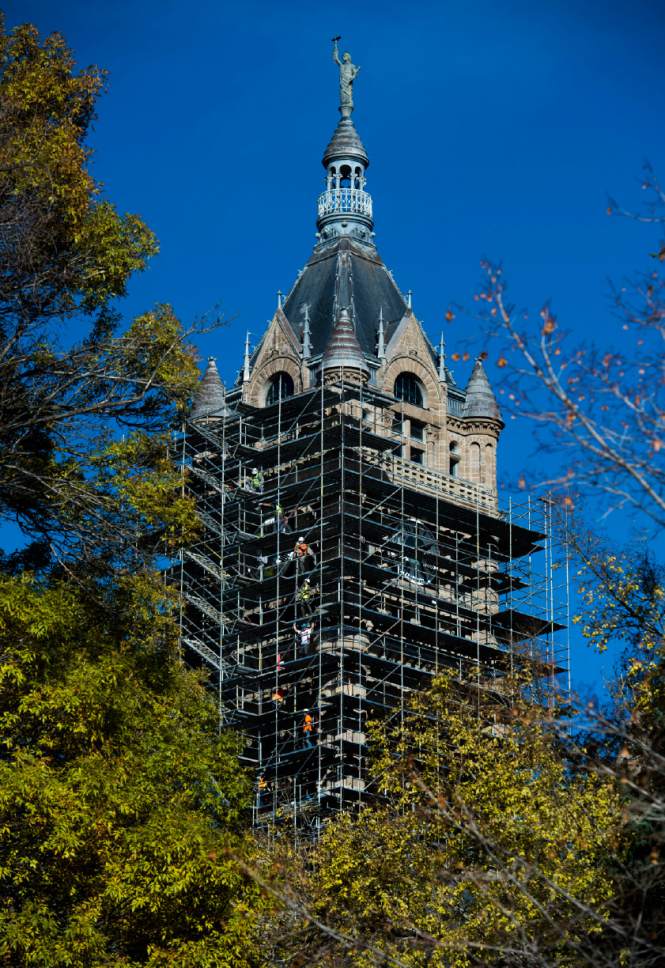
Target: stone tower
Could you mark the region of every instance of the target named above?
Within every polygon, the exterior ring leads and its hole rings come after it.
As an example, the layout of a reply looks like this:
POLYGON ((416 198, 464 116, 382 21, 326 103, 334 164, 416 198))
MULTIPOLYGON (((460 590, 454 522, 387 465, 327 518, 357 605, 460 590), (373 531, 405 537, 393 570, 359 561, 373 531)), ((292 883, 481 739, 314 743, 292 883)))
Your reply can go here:
MULTIPOLYGON (((514 569, 541 547, 545 533, 515 524, 498 510, 496 453, 503 422, 482 362, 477 360, 465 389, 457 385, 446 363, 444 344, 434 349, 413 309, 411 297, 401 292, 375 247, 373 201, 367 190, 368 155, 352 121, 351 72, 341 79, 341 118, 324 153, 325 184, 318 199, 317 244, 253 352, 247 342, 237 383, 226 390, 211 359, 182 441, 186 482, 198 502, 204 532, 198 543, 183 550, 177 577, 183 592, 182 642, 190 658, 210 668, 222 719, 242 730, 246 740, 243 758, 256 775, 256 823, 290 819, 297 829, 317 829, 327 814, 365 802, 374 795, 367 774, 367 718, 402 716, 410 693, 425 687, 439 670, 451 667, 462 681, 499 681, 522 655, 537 653, 537 636, 552 636, 554 622, 516 608, 515 592, 525 584, 514 569)), ((357 70, 346 55, 339 69, 357 70)))

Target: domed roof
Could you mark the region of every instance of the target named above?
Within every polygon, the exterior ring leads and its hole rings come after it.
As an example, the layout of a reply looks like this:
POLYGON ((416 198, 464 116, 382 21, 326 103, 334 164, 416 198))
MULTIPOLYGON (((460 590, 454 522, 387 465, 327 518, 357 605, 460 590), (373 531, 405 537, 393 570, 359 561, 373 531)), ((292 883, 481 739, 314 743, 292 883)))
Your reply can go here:
POLYGON ((369 167, 369 160, 366 151, 350 118, 342 118, 335 129, 331 140, 324 154, 322 161, 323 166, 327 168, 330 162, 338 158, 353 158, 363 163, 365 167, 369 167))

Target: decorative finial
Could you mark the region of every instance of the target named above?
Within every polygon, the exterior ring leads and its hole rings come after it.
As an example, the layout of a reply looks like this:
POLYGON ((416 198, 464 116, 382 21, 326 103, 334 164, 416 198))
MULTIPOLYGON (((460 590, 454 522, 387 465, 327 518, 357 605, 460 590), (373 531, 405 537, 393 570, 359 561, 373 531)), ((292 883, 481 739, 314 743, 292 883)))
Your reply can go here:
POLYGON ((407 301, 407 307, 408 309, 412 309, 412 299, 413 293, 411 289, 406 293, 407 301))
POLYGON ((439 380, 442 382, 446 382, 446 372, 445 349, 445 341, 443 331, 441 334, 439 348, 438 373, 439 380))
POLYGON ((249 382, 250 376, 250 332, 247 330, 246 336, 243 369, 243 383, 249 382))
POLYGON ((312 351, 309 312, 309 305, 305 303, 304 310, 303 339, 302 342, 302 357, 306 360, 310 358, 312 351))
POLYGON ((277 308, 281 308, 282 306, 283 294, 281 290, 277 290, 277 308))
POLYGON ((350 53, 345 52, 340 60, 338 43, 342 36, 337 36, 332 38, 333 48, 333 60, 339 67, 340 102, 339 107, 339 111, 343 118, 350 118, 354 108, 352 92, 353 83, 361 68, 352 63, 350 53))
POLYGON ((385 360, 385 337, 384 328, 383 309, 381 305, 379 314, 378 337, 377 357, 381 360, 385 360))

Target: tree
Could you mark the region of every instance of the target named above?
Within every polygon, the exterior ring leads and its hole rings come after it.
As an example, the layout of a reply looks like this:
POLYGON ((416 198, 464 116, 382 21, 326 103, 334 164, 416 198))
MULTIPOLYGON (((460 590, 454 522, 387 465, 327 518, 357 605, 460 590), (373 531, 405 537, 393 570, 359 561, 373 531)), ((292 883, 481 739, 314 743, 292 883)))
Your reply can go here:
POLYGON ((71 52, 58 34, 41 43, 34 27, 24 26, 0 37, 0 518, 17 519, 33 544, 0 560, 0 963, 23 968, 30 966, 254 966, 257 959, 253 942, 259 895, 236 861, 251 852, 246 815, 252 790, 238 762, 238 738, 218 731, 218 714, 199 675, 184 668, 177 647, 176 599, 157 570, 158 556, 180 545, 197 525, 169 452, 170 430, 188 400, 197 375, 194 353, 170 307, 161 306, 136 318, 123 332, 115 301, 157 245, 152 234, 136 216, 119 216, 86 170, 90 154, 85 142, 103 75, 94 67, 75 74, 71 52))
POLYGON ((514 683, 514 693, 488 690, 472 696, 475 689, 443 674, 428 693, 415 699, 402 725, 393 729, 373 727, 377 754, 372 773, 374 790, 383 794, 384 804, 363 809, 359 816, 343 815, 328 825, 318 846, 309 852, 297 878, 291 879, 290 871, 298 868, 292 855, 286 860, 287 882, 303 903, 300 919, 291 917, 294 937, 286 941, 287 950, 304 952, 303 965, 317 957, 322 965, 438 965, 456 968, 471 966, 581 965, 605 927, 614 888, 609 860, 620 848, 620 805, 616 781, 578 763, 574 772, 563 750, 554 721, 543 721, 543 710, 520 696, 520 683, 514 683), (325 924, 324 932, 312 922, 325 924))
MULTIPOLYGON (((665 366, 662 348, 665 331, 665 242, 649 245, 649 269, 611 290, 620 343, 611 345, 612 320, 608 321, 608 341, 600 347, 577 345, 546 303, 535 318, 509 302, 503 267, 484 262, 484 285, 477 298, 496 364, 505 376, 501 390, 504 408, 534 423, 539 444, 540 484, 574 512, 574 525, 567 530, 577 567, 582 603, 577 618, 589 643, 603 652, 610 644, 624 649, 613 691, 611 710, 585 709, 577 725, 586 727, 585 743, 598 771, 615 779, 621 790, 624 854, 607 858, 614 868, 615 896, 609 908, 608 927, 589 964, 659 965, 665 956, 665 872, 660 858, 665 840, 665 764, 663 744, 663 664, 665 659, 664 586, 662 572, 643 536, 657 535, 665 519, 665 470, 663 452, 665 366), (615 535, 604 537, 597 522, 618 511, 641 530, 641 539, 622 549, 615 535), (543 482, 542 450, 554 455, 543 482)), ((629 212, 610 199, 607 214, 630 218, 658 228, 665 222, 665 194, 652 169, 646 165, 642 186, 648 200, 643 212, 629 212)))
POLYGON ((0 518, 15 520, 36 543, 31 561, 44 563, 54 556, 103 559, 119 552, 138 561, 171 542, 191 513, 173 478, 167 488, 165 472, 169 430, 190 395, 198 375, 193 351, 171 309, 164 305, 141 315, 122 331, 115 300, 125 292, 128 279, 158 250, 154 235, 136 215, 119 215, 88 171, 91 152, 85 142, 105 75, 94 66, 76 73, 73 57, 63 38, 55 33, 41 43, 36 28, 26 24, 7 34, 0 23, 0 518), (153 477, 150 513, 138 482, 153 477), (118 495, 126 498, 119 512, 118 495))
POLYGON ((595 539, 588 539, 581 551, 584 562, 583 609, 575 618, 589 642, 602 652, 610 642, 622 642, 625 652, 613 686, 613 706, 606 714, 593 709, 586 710, 587 748, 602 773, 615 778, 622 793, 623 840, 626 849, 621 859, 614 858, 615 895, 611 907, 611 929, 606 932, 601 946, 608 963, 644 967, 661 965, 665 956, 665 870, 662 859, 665 849, 665 576, 649 555, 636 556, 609 549, 595 539))
POLYGON ((0 963, 37 968, 96 965, 205 966, 237 968, 256 964, 253 914, 258 908, 257 891, 232 859, 249 854, 246 814, 252 789, 237 763, 238 740, 230 734, 218 734, 215 710, 197 676, 176 661, 177 629, 170 616, 171 603, 157 582, 146 577, 126 578, 110 593, 104 609, 70 583, 53 582, 47 587, 27 577, 0 579, 0 892, 0 963))
MULTIPOLYGON (((478 299, 495 361, 505 376, 502 406, 535 424, 541 446, 560 457, 559 469, 545 484, 554 493, 561 493, 572 507, 577 493, 584 496, 587 503, 599 494, 602 500, 596 505, 604 516, 614 510, 626 512, 653 532, 665 524, 665 360, 662 347, 665 336, 665 240, 650 255, 652 265, 634 279, 611 289, 616 315, 620 323, 620 345, 615 347, 608 342, 602 347, 571 345, 571 337, 546 303, 539 312, 537 326, 509 300, 503 267, 483 262, 484 284, 478 299)), ((656 225, 665 224, 665 194, 651 169, 646 166, 642 188, 652 199, 644 214, 629 213, 610 201, 608 212, 656 225)), ((612 322, 608 320, 608 334, 613 330, 612 322)))

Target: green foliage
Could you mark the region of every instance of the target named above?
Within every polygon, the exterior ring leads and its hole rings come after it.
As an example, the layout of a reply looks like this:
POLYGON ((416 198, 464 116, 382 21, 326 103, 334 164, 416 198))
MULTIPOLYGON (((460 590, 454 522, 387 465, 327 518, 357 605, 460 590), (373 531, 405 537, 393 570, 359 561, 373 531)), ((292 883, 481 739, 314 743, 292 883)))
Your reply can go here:
POLYGON ((86 167, 92 152, 84 144, 105 75, 95 66, 76 74, 73 56, 61 35, 52 34, 41 45, 36 27, 26 24, 0 36, 2 111, 0 115, 0 197, 2 205, 18 217, 12 237, 16 244, 2 255, 17 271, 14 279, 0 287, 0 301, 15 309, 17 296, 25 297, 31 280, 38 283, 27 308, 41 316, 73 312, 79 305, 91 309, 124 292, 130 274, 144 267, 146 259, 157 250, 154 235, 135 215, 120 216, 110 202, 99 200, 100 190, 86 167), (18 243, 31 244, 27 259, 18 243))
POLYGON ((416 700, 401 729, 373 728, 378 751, 373 770, 375 787, 387 797, 385 805, 363 809, 359 816, 343 816, 328 825, 319 846, 308 859, 300 889, 314 917, 326 922, 343 941, 334 944, 303 922, 297 939, 309 953, 326 948, 321 964, 365 966, 380 964, 426 965, 465 968, 472 965, 581 964, 580 951, 606 922, 613 886, 608 859, 619 847, 621 806, 615 781, 580 768, 574 774, 562 753, 553 724, 542 721, 543 710, 514 695, 482 694, 442 676, 429 693, 416 700))
POLYGON ((238 737, 218 731, 218 712, 198 676, 181 665, 177 647, 176 600, 154 568, 155 555, 172 552, 196 527, 195 511, 171 458, 170 432, 186 406, 198 376, 194 354, 172 309, 164 304, 138 317, 122 332, 113 301, 124 294, 128 280, 157 249, 155 238, 137 215, 120 215, 90 175, 86 139, 104 77, 96 67, 78 71, 64 39, 55 33, 42 42, 35 28, 26 24, 7 34, 1 25, 0 44, 0 515, 15 519, 40 542, 0 563, 0 798, 0 963, 27 968, 98 966, 253 966, 258 893, 234 858, 251 854, 246 815, 252 789, 238 763, 238 737), (62 348, 57 334, 64 319, 75 328, 62 348), (40 568, 40 579, 24 569, 31 561, 40 568))
POLYGON ((44 588, 28 577, 0 579, 0 846, 0 960, 19 966, 111 965, 246 966, 257 964, 253 955, 257 895, 232 857, 247 854, 246 814, 251 787, 237 763, 237 738, 217 732, 216 711, 195 674, 184 669, 175 658, 176 638, 170 602, 156 579, 144 574, 124 581, 103 603, 86 597, 79 588, 63 581, 44 588))

